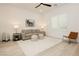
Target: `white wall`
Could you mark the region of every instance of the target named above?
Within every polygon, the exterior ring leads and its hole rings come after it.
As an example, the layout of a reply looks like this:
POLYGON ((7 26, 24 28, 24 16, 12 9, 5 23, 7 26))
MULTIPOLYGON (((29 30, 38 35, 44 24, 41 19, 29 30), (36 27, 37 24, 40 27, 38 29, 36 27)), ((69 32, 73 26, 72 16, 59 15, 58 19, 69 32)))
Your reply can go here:
POLYGON ((34 19, 36 22, 37 25, 39 23, 37 23, 39 19, 39 15, 35 13, 22 9, 17 8, 12 6, 4 5, 0 5, 0 40, 1 38, 1 34, 4 32, 9 33, 12 37, 12 33, 15 32, 14 27, 14 25, 19 25, 19 29, 18 30, 19 32, 23 29, 25 28, 25 22, 26 18, 30 19, 34 19))
POLYGON ((12 35, 12 34, 14 31, 14 25, 18 25, 17 24, 19 25, 19 31, 18 29, 19 32, 23 29, 25 28, 25 23, 24 23, 26 18, 31 19, 35 19, 36 23, 36 26, 42 25, 46 25, 45 29, 47 30, 47 34, 50 36, 52 36, 56 37, 61 38, 63 34, 68 33, 71 31, 78 31, 79 33, 79 26, 78 28, 79 24, 79 4, 65 4, 65 5, 58 7, 54 9, 51 9, 53 10, 48 13, 42 14, 37 14, 27 10, 17 8, 12 6, 4 5, 0 5, 0 35, 1 37, 1 33, 4 32, 10 33, 11 37, 12 35), (67 24, 68 24, 67 28, 66 28, 63 30, 56 30, 52 28, 51 19, 52 17, 57 15, 61 15, 62 14, 66 14, 67 16, 67 24))
POLYGON ((66 34, 70 32, 71 31, 76 31, 77 32, 78 31, 79 33, 79 4, 66 4, 60 7, 56 8, 50 12, 45 14, 45 18, 48 22, 48 34, 49 36, 53 36, 56 37, 61 38, 63 34, 66 34), (52 29, 52 25, 50 19, 51 21, 51 18, 57 15, 61 15, 62 14, 66 14, 67 16, 67 27, 62 30, 58 30, 52 29))

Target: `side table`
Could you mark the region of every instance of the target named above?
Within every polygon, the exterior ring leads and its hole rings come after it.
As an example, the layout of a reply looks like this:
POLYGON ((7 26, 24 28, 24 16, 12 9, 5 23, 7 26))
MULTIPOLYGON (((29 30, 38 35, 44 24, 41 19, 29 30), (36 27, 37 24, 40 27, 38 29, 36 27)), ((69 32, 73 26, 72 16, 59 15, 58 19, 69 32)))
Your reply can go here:
POLYGON ((21 33, 13 33, 13 41, 17 41, 22 39, 21 33))

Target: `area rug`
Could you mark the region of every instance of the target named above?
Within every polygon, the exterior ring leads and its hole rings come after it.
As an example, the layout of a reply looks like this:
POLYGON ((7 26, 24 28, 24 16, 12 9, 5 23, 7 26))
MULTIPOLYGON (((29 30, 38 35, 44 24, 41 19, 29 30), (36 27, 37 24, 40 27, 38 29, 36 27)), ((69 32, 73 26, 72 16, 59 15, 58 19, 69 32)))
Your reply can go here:
POLYGON ((29 56, 33 56, 36 55, 41 52, 51 47, 56 45, 57 44, 61 42, 61 39, 58 39, 46 37, 45 38, 34 40, 29 40, 21 41, 17 41, 18 44, 23 51, 25 55, 29 56))

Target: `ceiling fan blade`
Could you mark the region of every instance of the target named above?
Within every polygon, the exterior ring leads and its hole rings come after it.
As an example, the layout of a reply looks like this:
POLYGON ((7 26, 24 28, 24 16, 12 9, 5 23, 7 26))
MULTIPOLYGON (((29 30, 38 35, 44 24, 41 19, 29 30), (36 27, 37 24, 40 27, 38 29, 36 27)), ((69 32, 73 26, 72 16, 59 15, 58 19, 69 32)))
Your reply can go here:
POLYGON ((41 3, 34 8, 37 8, 43 3, 41 3))
POLYGON ((43 3, 41 4, 49 7, 51 7, 51 5, 49 4, 45 4, 43 3))

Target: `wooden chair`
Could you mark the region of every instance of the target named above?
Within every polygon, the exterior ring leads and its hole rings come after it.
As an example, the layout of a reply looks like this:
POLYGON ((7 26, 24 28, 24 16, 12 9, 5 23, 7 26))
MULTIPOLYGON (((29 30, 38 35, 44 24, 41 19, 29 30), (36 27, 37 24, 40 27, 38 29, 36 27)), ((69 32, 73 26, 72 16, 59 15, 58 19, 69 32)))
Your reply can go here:
POLYGON ((76 40, 78 36, 78 32, 71 32, 70 31, 69 36, 64 36, 64 37, 69 39, 69 43, 73 42, 71 41, 74 40, 76 41, 74 42, 78 42, 76 40))

